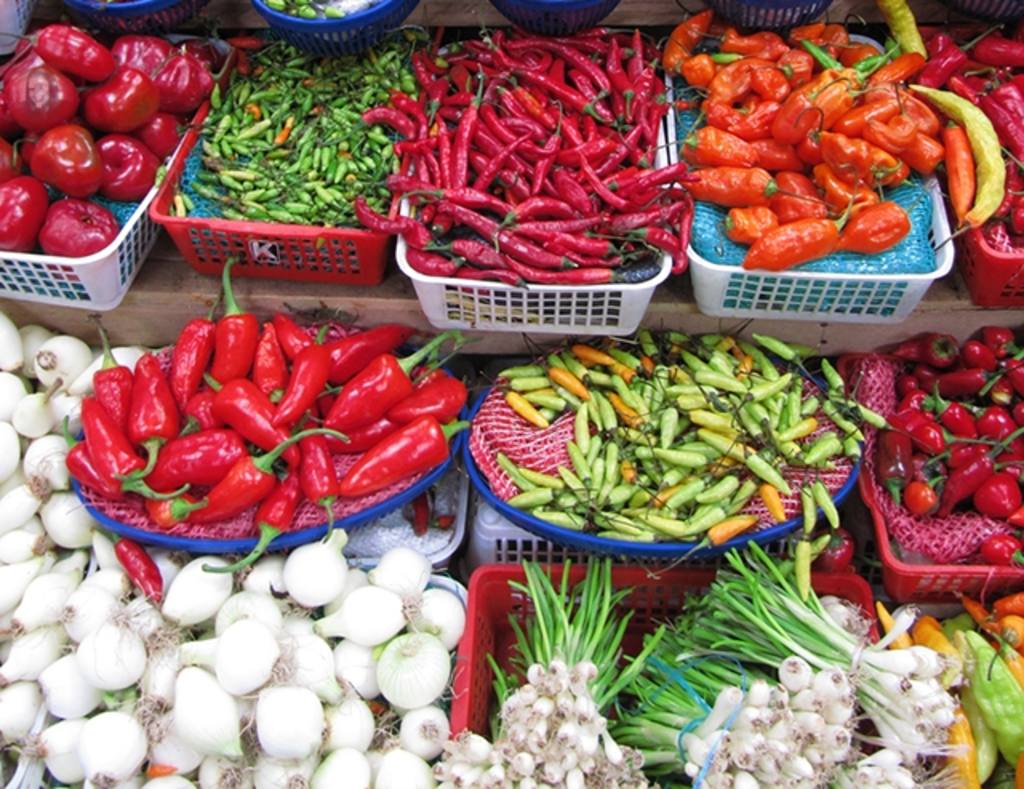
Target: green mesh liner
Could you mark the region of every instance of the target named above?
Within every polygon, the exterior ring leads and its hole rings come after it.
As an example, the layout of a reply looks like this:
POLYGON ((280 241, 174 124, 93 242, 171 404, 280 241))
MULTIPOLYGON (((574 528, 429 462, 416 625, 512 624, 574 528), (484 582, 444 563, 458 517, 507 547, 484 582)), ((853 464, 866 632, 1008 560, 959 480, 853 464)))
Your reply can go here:
MULTIPOLYGON (((871 255, 841 252, 798 266, 794 270, 812 273, 858 274, 871 275, 924 274, 935 271, 936 257, 930 239, 933 217, 933 205, 930 193, 921 178, 914 175, 898 186, 884 191, 885 199, 894 201, 906 210, 911 222, 911 230, 899 244, 882 253, 871 255)), ((740 266, 748 248, 728 239, 725 234, 725 219, 729 210, 706 202, 697 202, 694 213, 691 244, 699 255, 710 262, 722 265, 740 266)), ((698 126, 698 113, 693 111, 676 111, 677 141, 680 145, 688 133, 698 126)), ((677 79, 674 86, 675 96, 692 100, 697 96, 677 79)))

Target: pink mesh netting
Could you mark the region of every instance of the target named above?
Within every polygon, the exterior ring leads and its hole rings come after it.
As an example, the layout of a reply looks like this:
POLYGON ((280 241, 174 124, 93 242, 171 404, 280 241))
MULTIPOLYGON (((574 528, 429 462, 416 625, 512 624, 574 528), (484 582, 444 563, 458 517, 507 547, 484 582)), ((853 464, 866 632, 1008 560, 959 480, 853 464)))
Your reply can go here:
MULTIPOLYGON (((148 517, 141 497, 131 494, 122 501, 112 501, 84 485, 80 488, 88 504, 111 519, 141 530, 196 539, 229 540, 256 536, 257 530, 254 521, 256 506, 229 520, 206 523, 182 523, 168 529, 161 528, 148 517)), ((413 485, 424 477, 425 473, 414 476, 371 495, 356 498, 340 499, 334 503, 332 510, 335 522, 385 502, 413 485)), ((324 525, 327 520, 323 507, 305 500, 297 509, 292 532, 324 525)), ((357 327, 332 322, 328 324, 327 341, 338 339, 358 331, 357 327)), ((334 464, 339 478, 354 465, 361 455, 335 455, 334 464)), ((165 373, 170 371, 172 345, 157 353, 165 373)), ((306 327, 310 336, 316 336, 322 324, 306 327)), ((196 488, 189 492, 199 498, 206 491, 202 488, 196 488)))
MULTIPOLYGON (((892 500, 887 491, 878 484, 875 475, 875 448, 879 431, 872 429, 867 431, 861 483, 870 490, 864 501, 880 514, 887 530, 904 554, 919 554, 936 564, 965 563, 975 557, 982 543, 994 534, 1011 532, 1007 524, 973 512, 958 512, 946 518, 915 516, 892 500)), ((843 372, 847 380, 855 389, 858 399, 866 405, 884 415, 892 414, 898 402, 894 381, 903 369, 902 362, 882 355, 869 354, 846 359, 843 372)))
MULTIPOLYGON (((558 465, 571 466, 565 446, 573 438, 573 415, 570 411, 543 430, 532 426, 512 411, 499 390, 495 387, 489 393, 473 420, 468 443, 473 459, 495 494, 506 501, 520 491, 496 461, 497 452, 502 452, 515 463, 543 473, 557 474, 558 465)), ((820 478, 833 495, 847 482, 853 470, 853 464, 844 458, 837 460, 835 469, 821 472, 794 468, 782 469, 795 495, 782 498, 787 518, 796 517, 801 511, 799 491, 805 479, 820 478)), ((743 512, 760 517, 755 530, 775 525, 756 495, 743 512)), ((816 414, 819 425, 816 435, 836 428, 823 412, 816 414)), ((819 390, 812 382, 806 381, 804 393, 806 399, 819 390)))

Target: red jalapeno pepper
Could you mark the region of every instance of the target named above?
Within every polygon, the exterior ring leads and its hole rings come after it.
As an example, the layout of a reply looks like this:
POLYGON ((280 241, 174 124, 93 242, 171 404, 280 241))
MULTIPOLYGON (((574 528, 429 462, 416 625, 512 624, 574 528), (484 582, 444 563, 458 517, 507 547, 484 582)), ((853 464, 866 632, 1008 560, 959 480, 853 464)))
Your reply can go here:
POLYGON ((208 318, 196 318, 189 321, 181 331, 173 349, 169 382, 175 400, 180 409, 185 409, 192 397, 197 392, 213 353, 216 325, 208 318))
POLYGON ((387 418, 399 424, 406 424, 424 415, 432 415, 444 424, 455 419, 465 405, 468 395, 467 390, 462 381, 437 370, 441 374, 423 386, 417 386, 411 394, 388 410, 387 418))
POLYGON ((289 360, 294 360, 302 349, 312 344, 313 340, 307 332, 288 316, 282 313, 276 313, 272 320, 278 341, 282 350, 289 360))
POLYGON ((145 597, 158 604, 163 600, 163 580, 159 568, 143 547, 131 540, 121 537, 116 540, 114 547, 115 554, 125 573, 135 587, 139 589, 145 597))
POLYGON ((230 271, 237 259, 232 258, 225 264, 222 275, 223 299, 226 312, 216 325, 213 361, 211 375, 217 382, 223 384, 234 379, 243 378, 248 374, 252 364, 259 337, 260 324, 254 315, 240 309, 235 298, 231 282, 230 271))
POLYGON ((382 354, 393 352, 414 334, 413 328, 399 324, 386 324, 339 339, 326 345, 332 359, 328 378, 329 382, 336 385, 345 383, 362 370, 372 361, 382 354))
POLYGON ((448 459, 449 455, 448 441, 451 436, 468 426, 468 422, 458 422, 442 425, 433 416, 423 416, 403 427, 368 451, 349 469, 340 484, 340 495, 347 497, 364 496, 386 488, 395 483, 431 469, 448 459))
POLYGON ((277 337, 276 329, 273 323, 268 322, 263 325, 263 330, 258 341, 253 361, 252 378, 258 389, 264 393, 272 403, 280 401, 289 379, 285 357, 277 337))
POLYGON ((330 352, 325 346, 318 344, 311 344, 298 353, 294 360, 290 378, 273 420, 275 426, 290 426, 297 422, 313 405, 318 397, 322 394, 328 379, 331 365, 330 352))
MULTIPOLYGON (((245 439, 268 452, 276 447, 288 437, 287 431, 272 424, 275 408, 266 396, 249 379, 235 379, 222 386, 214 397, 213 410, 214 416, 236 431, 245 439)), ((290 467, 294 467, 301 461, 298 447, 287 446, 283 457, 290 467)))
POLYGON ((181 429, 179 412, 168 382, 156 357, 150 353, 142 356, 136 364, 129 411, 127 436, 134 444, 144 446, 152 458, 164 443, 176 437, 181 429))
POLYGON ((209 430, 221 427, 225 424, 216 417, 213 411, 215 392, 208 388, 193 395, 184 408, 183 413, 187 420, 187 424, 182 433, 198 430, 209 430))
POLYGON ((334 521, 333 506, 339 493, 339 482, 332 456, 325 437, 321 435, 312 435, 302 440, 300 447, 302 458, 299 470, 299 481, 305 497, 323 507, 331 529, 334 521))
POLYGON ((174 491, 183 485, 198 486, 212 486, 218 483, 238 460, 247 454, 246 444, 238 433, 229 429, 213 429, 194 433, 171 440, 162 448, 154 468, 145 479, 151 488, 160 492, 174 491))
POLYGON ((93 388, 96 398, 107 411, 122 431, 127 431, 129 414, 134 377, 132 372, 128 367, 118 364, 112 354, 108 337, 101 323, 97 319, 96 323, 101 339, 103 350, 103 362, 100 369, 93 374, 93 388))

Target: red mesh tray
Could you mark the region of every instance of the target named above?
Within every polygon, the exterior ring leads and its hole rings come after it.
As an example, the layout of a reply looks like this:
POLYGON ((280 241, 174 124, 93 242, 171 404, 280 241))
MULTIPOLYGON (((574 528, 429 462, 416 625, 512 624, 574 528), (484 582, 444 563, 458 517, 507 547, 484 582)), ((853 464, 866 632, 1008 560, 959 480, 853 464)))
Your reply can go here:
MULTIPOLYGON (((514 615, 522 622, 530 611, 528 598, 508 586, 510 580, 525 583, 525 574, 520 566, 492 564, 479 567, 470 578, 466 630, 459 644, 456 662, 451 719, 452 734, 467 730, 486 735, 489 731, 489 717, 493 701, 492 671, 486 656, 493 655, 501 664, 507 662, 515 641, 508 615, 514 615)), ((687 594, 707 588, 716 575, 715 569, 675 569, 654 573, 639 567, 612 567, 614 588, 632 587, 633 591, 622 603, 634 612, 623 643, 627 651, 638 651, 644 634, 653 630, 654 626, 677 616, 687 594)), ((835 595, 856 604, 874 621, 873 600, 870 586, 864 579, 851 573, 836 574, 813 574, 813 588, 821 595, 835 595)), ((571 581, 578 584, 587 569, 584 565, 574 565, 569 572, 571 581)), ((551 565, 549 572, 560 579, 563 565, 551 565)), ((878 633, 872 626, 871 637, 876 638, 878 633)))
POLYGON ((986 307, 1011 307, 1024 306, 1024 250, 1002 251, 995 248, 987 241, 982 230, 976 228, 968 231, 958 244, 961 255, 961 271, 973 301, 976 305, 986 307))
POLYGON ((356 228, 331 228, 198 217, 176 217, 169 211, 189 153, 200 139, 199 131, 209 109, 208 104, 201 108, 172 162, 150 210, 150 217, 165 228, 186 262, 201 274, 219 275, 228 258, 238 258, 232 273, 237 276, 349 285, 378 285, 384 278, 392 236, 356 228))

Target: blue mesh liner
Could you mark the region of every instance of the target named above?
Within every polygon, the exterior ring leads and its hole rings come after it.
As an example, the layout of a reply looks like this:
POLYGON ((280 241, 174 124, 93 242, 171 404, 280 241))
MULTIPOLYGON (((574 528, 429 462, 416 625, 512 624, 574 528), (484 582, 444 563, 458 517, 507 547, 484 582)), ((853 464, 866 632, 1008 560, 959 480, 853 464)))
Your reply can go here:
MULTIPOLYGON (((935 270, 935 253, 930 240, 933 215, 933 205, 931 196, 922 179, 915 174, 897 187, 885 190, 885 198, 896 202, 906 210, 911 221, 911 230, 900 243, 883 253, 870 255, 842 252, 799 266, 792 270, 811 273, 862 274, 871 275, 926 274, 935 270)), ((693 218, 692 246, 707 261, 722 265, 740 266, 748 248, 730 241, 726 236, 724 222, 729 209, 697 201, 693 218)), ((688 133, 698 126, 698 113, 694 111, 679 111, 676 115, 677 142, 680 146, 688 133)), ((676 80, 674 87, 675 95, 693 101, 697 95, 680 80, 676 80)))
MULTIPOLYGON (((202 160, 202 137, 190 151, 185 163, 179 183, 179 190, 193 202, 194 208, 188 212, 189 216, 208 218, 223 218, 218 204, 198 194, 193 188, 198 173, 203 169, 202 160)), ((220 186, 213 184, 206 184, 212 189, 221 192, 220 186)), ((240 164, 248 160, 247 159, 239 159, 240 164)))

